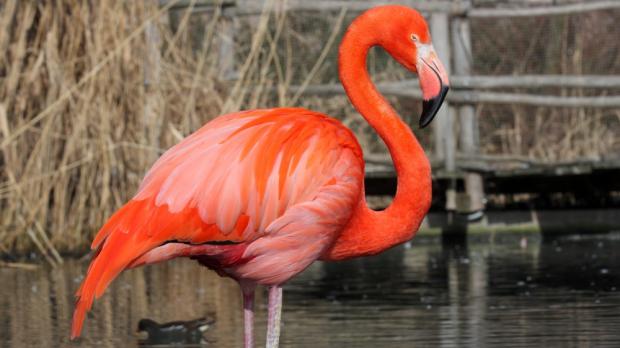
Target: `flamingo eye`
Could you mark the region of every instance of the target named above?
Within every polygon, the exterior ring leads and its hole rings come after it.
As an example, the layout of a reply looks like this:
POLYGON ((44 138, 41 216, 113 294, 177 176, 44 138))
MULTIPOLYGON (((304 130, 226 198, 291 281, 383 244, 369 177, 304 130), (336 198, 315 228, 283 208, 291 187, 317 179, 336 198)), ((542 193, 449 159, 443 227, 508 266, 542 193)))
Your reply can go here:
POLYGON ((418 35, 414 34, 411 34, 411 39, 414 43, 418 43, 419 42, 419 38, 418 35))

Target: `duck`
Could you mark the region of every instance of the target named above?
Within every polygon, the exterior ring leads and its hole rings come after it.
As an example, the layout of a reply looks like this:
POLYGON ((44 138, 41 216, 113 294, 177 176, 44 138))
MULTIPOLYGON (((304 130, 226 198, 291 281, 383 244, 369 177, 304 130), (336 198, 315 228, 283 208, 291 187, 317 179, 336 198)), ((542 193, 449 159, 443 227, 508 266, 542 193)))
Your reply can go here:
POLYGON ((138 333, 146 333, 146 338, 138 340, 139 346, 160 345, 208 344, 208 342, 204 336, 205 332, 212 326, 215 321, 213 317, 209 316, 187 321, 175 321, 164 323, 159 323, 151 319, 145 318, 140 320, 138 324, 138 333))

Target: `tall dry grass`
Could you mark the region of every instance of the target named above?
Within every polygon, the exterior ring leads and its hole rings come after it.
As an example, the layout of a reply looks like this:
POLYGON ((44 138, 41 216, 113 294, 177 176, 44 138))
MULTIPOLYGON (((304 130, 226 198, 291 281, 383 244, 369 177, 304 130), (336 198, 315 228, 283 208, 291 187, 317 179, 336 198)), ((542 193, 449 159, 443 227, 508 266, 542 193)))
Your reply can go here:
POLYGON ((291 28, 291 21, 280 7, 283 2, 265 1, 263 14, 239 18, 228 16, 222 7, 194 8, 195 2, 189 2, 189 7, 174 7, 175 1, 169 2, 167 7, 159 8, 158 1, 140 2, 94 2, 86 0, 61 0, 39 3, 10 0, 0 4, 0 184, 0 254, 21 253, 35 249, 53 265, 61 262, 61 253, 85 250, 93 234, 111 213, 132 196, 146 170, 163 151, 216 116, 241 109, 296 104, 301 95, 288 92, 290 83, 309 84, 320 74, 325 59, 335 51, 337 39, 342 32, 345 11, 330 17, 330 27, 325 29, 327 44, 322 44, 315 57, 307 57, 301 65, 293 60, 299 56, 293 51, 305 38, 291 28), (235 30, 235 38, 230 38, 230 29, 235 30))
MULTIPOLYGON (((521 74, 620 75, 620 44, 616 38, 620 35, 620 27, 616 24, 620 15, 620 10, 611 10, 560 16, 505 19, 477 19, 472 22, 473 58, 476 74, 521 74)), ((510 154, 544 162, 589 159, 620 158, 620 109, 574 108, 557 108, 514 105, 479 105, 478 110, 482 150, 489 154, 510 154)), ((574 88, 538 88, 540 89, 508 90, 512 92, 533 93, 566 96, 578 96, 617 95, 620 90, 606 89, 591 90, 574 88)))
MULTIPOLYGON (((326 97, 306 96, 290 90, 289 86, 337 82, 337 45, 347 23, 355 17, 355 13, 286 13, 277 9, 281 1, 266 1, 263 15, 230 17, 220 8, 193 10, 191 1, 189 8, 161 9, 156 1, 111 1, 61 0, 41 2, 5 0, 0 3, 0 254, 19 253, 35 249, 51 263, 60 263, 60 253, 85 250, 92 235, 110 214, 132 196, 147 168, 164 150, 217 115, 246 108, 291 105, 310 107, 337 117, 356 132, 364 148, 375 153, 385 149, 370 127, 358 116, 343 94, 326 97), (236 32, 232 46, 226 46, 231 28, 236 32)), ((477 73, 620 73, 620 65, 614 13, 598 13, 577 17, 505 21, 479 21, 472 23, 473 59, 477 73)), ((567 160, 584 157, 600 157, 620 152, 620 113, 616 110, 562 109, 480 105, 478 109, 482 148, 485 153, 520 155, 538 159, 567 160)), ((372 51, 368 65, 375 80, 393 80, 412 76, 380 51, 372 51)), ((390 99, 412 125, 419 107, 417 101, 390 99)), ((543 91, 544 93, 587 94, 592 91, 543 91)), ((429 131, 419 133, 424 144, 432 144, 429 131)))
POLYGON ((273 65, 286 65, 275 52, 275 43, 283 31, 284 13, 277 11, 254 18, 254 25, 244 38, 249 43, 237 63, 238 74, 233 82, 222 80, 222 43, 226 40, 224 26, 239 25, 222 14, 221 7, 192 14, 192 7, 169 12, 157 6, 158 1, 96 2, 84 0, 63 0, 43 2, 28 2, 9 0, 0 4, 0 209, 0 253, 24 252, 35 248, 51 263, 61 262, 60 253, 84 249, 91 236, 107 217, 133 194, 146 169, 164 150, 220 113, 266 104, 271 86, 286 84, 285 78, 270 74, 273 65))

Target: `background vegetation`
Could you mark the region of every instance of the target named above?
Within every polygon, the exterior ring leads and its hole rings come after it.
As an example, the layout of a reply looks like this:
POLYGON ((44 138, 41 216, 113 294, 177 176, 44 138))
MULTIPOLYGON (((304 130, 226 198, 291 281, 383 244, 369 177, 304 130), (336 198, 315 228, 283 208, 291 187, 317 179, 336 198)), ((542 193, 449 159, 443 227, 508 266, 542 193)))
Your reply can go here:
MULTIPOLYGON (((304 97, 289 86, 337 82, 336 61, 337 44, 347 23, 356 15, 352 13, 275 13, 231 19, 222 15, 221 9, 193 12, 186 8, 170 10, 156 6, 158 2, 65 0, 39 2, 8 0, 0 3, 0 254, 37 250, 53 263, 58 253, 84 250, 96 230, 110 214, 132 196, 144 173, 161 152, 217 115, 241 109, 293 105, 312 108, 340 118, 355 131, 368 152, 383 152, 382 144, 349 104, 345 96, 304 97), (222 56, 222 45, 229 27, 235 28, 234 58, 222 56), (229 71, 223 68, 227 63, 235 66, 229 71)), ((502 20, 476 20, 472 23, 473 59, 476 74, 564 73, 579 74, 620 74, 619 12, 607 11, 583 15, 502 20)), ((618 155, 620 148, 620 110, 573 109, 478 105, 482 152, 489 154, 516 155, 535 159, 562 161, 618 155)), ((396 80, 410 75, 377 50, 368 62, 376 80, 396 80)), ((413 124, 418 102, 392 99, 405 118, 413 124)), ((544 93, 589 95, 592 90, 540 90, 544 93)), ((419 134, 430 147, 430 131, 419 134)))

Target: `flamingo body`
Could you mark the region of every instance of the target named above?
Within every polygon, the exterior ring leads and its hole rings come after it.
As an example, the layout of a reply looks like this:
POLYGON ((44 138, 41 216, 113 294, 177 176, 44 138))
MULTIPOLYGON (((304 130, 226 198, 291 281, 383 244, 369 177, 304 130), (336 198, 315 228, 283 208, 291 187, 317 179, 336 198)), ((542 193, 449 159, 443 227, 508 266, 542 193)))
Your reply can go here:
POLYGON ((278 108, 228 114, 215 119, 167 151, 153 166, 144 179, 135 197, 113 215, 95 237, 92 247, 100 250, 90 267, 86 279, 77 294, 79 298, 73 330, 74 335, 79 333, 84 314, 91 306, 93 297, 99 297, 113 278, 125 268, 161 261, 180 256, 191 256, 222 274, 236 279, 265 285, 282 284, 321 256, 349 220, 362 189, 364 166, 361 149, 353 134, 337 120, 321 114, 300 108, 278 108))

